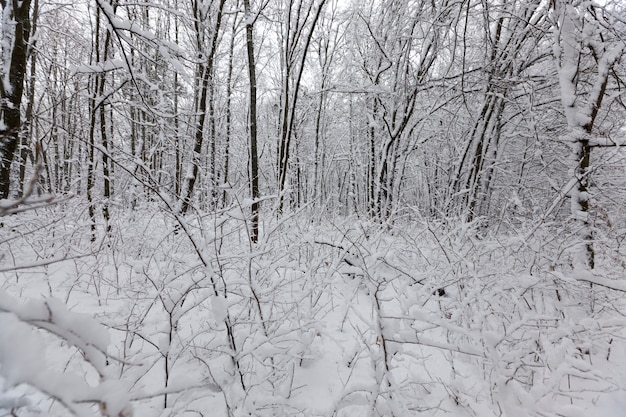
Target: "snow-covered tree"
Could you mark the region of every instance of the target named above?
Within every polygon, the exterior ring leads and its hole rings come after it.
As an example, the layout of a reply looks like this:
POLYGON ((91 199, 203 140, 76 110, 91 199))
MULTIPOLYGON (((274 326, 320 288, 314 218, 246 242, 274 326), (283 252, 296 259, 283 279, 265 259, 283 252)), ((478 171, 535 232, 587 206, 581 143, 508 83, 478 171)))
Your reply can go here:
POLYGON ((31 10, 31 0, 1 0, 0 5, 2 9, 2 20, 0 28, 0 145, 0 198, 8 198, 11 189, 10 184, 11 165, 17 149, 22 126, 21 107, 24 85, 31 32, 30 14, 31 10))
POLYGON ((567 131, 562 140, 571 146, 569 182, 567 189, 571 202, 571 213, 584 249, 576 261, 587 267, 594 269, 595 257, 593 244, 594 236, 592 213, 593 192, 591 188, 593 170, 591 152, 594 147, 620 145, 625 142, 623 136, 612 140, 606 137, 610 132, 603 130, 600 116, 604 108, 612 104, 605 101, 615 100, 619 97, 612 93, 616 86, 624 82, 617 77, 614 69, 626 51, 624 22, 607 9, 591 2, 578 2, 566 0, 555 0, 553 4, 554 10, 554 53, 557 62, 561 99, 567 124, 567 131))

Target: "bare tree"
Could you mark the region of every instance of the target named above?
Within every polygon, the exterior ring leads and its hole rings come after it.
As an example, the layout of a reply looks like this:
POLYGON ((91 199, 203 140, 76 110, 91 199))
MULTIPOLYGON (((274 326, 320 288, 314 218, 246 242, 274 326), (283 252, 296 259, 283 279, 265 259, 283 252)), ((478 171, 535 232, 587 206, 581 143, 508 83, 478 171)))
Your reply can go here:
POLYGON ((182 198, 181 213, 186 213, 189 208, 200 165, 200 157, 204 140, 204 134, 207 112, 212 120, 213 116, 213 82, 214 68, 225 0, 220 0, 214 9, 205 7, 204 2, 193 0, 194 26, 198 59, 196 77, 198 95, 195 100, 197 118, 195 123, 194 134, 195 139, 191 163, 182 188, 182 198), (207 36, 209 36, 208 45, 204 43, 207 36), (208 15, 210 10, 214 15, 208 15), (212 23, 210 18, 214 19, 212 23), (204 33, 208 30, 208 34, 204 33))
POLYGON ((459 13, 460 3, 447 1, 427 3, 415 2, 391 1, 382 3, 372 2, 369 9, 358 14, 362 32, 367 34, 366 41, 358 40, 361 66, 367 85, 369 115, 367 132, 369 153, 368 162, 367 185, 370 215, 383 219, 389 218, 401 188, 401 162, 406 152, 410 151, 411 138, 421 119, 416 117, 419 109, 427 106, 424 92, 434 85, 434 70, 439 67, 445 68, 449 59, 442 51, 450 41, 451 30, 459 13))
POLYGON ((278 146, 278 158, 277 162, 278 174, 278 185, 279 197, 278 210, 282 211, 284 203, 284 192, 286 191, 291 143, 294 133, 297 103, 300 96, 300 89, 308 52, 315 30, 326 0, 314 1, 300 0, 296 1, 287 1, 282 12, 282 26, 281 84, 280 134, 278 146))
MULTIPOLYGON (((498 174, 495 169, 501 149, 502 128, 511 120, 511 113, 518 118, 520 113, 508 111, 511 103, 508 97, 515 96, 517 101, 523 98, 517 86, 534 75, 532 71, 533 66, 543 62, 547 56, 544 39, 548 28, 545 8, 539 7, 540 2, 523 0, 497 4, 485 3, 482 24, 485 39, 489 39, 485 53, 486 64, 480 70, 481 77, 485 82, 484 90, 477 95, 471 91, 467 92, 465 97, 475 97, 481 105, 467 108, 473 120, 456 171, 452 188, 456 194, 458 209, 462 210, 467 221, 471 221, 477 217, 487 214, 492 184, 494 176, 498 174)), ((471 90, 475 87, 467 85, 471 90)))

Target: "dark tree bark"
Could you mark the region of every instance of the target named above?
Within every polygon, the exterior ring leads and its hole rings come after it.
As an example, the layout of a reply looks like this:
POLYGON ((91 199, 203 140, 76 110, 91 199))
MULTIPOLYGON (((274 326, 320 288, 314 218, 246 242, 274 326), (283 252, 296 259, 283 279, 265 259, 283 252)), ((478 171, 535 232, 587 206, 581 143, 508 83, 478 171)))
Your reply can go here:
POLYGON ((206 61, 198 63, 198 75, 200 82, 200 95, 197 108, 198 118, 195 125, 195 141, 191 164, 190 171, 185 180, 183 188, 182 197, 181 213, 185 214, 189 208, 199 170, 201 152, 204 139, 204 129, 206 121, 207 111, 209 114, 209 118, 213 117, 211 110, 208 105, 208 100, 214 100, 211 95, 212 89, 215 56, 218 42, 219 33, 221 25, 225 0, 220 0, 217 7, 215 24, 212 30, 212 35, 210 49, 206 55, 200 52, 203 47, 202 38, 204 19, 199 2, 194 2, 194 16, 196 24, 196 31, 198 51, 201 57, 205 57, 206 61))
MULTIPOLYGON (((109 142, 107 130, 105 101, 100 102, 99 113, 100 133, 103 150, 102 154, 103 172, 103 195, 104 199, 102 208, 102 212, 106 225, 107 232, 110 232, 110 223, 109 200, 111 196, 111 168, 109 158, 109 142)), ((105 62, 109 57, 109 51, 111 40, 111 32, 107 30, 105 37, 102 53, 102 61, 105 62)), ((97 97, 105 95, 105 85, 106 79, 104 71, 98 76, 97 97)), ((101 48, 97 42, 96 48, 101 48)))
MULTIPOLYGON (((28 133, 21 138, 19 164, 19 173, 20 197, 22 196, 26 174, 26 163, 29 156, 34 159, 29 146, 33 137, 33 131, 32 122, 35 97, 35 80, 37 57, 34 50, 35 48, 36 40, 33 40, 27 59, 30 59, 30 69, 28 95, 28 101, 25 116, 25 126, 28 133)), ((39 0, 34 0, 33 9, 33 14, 31 20, 31 31, 33 36, 37 31, 37 25, 39 6, 39 0)))
POLYGON ((574 182, 569 194, 571 201, 571 216, 576 221, 583 251, 575 261, 590 269, 595 268, 594 228, 591 210, 591 176, 593 169, 591 162, 591 147, 606 145, 602 143, 593 143, 599 111, 603 106, 603 102, 607 95, 608 84, 621 57, 626 54, 626 45, 623 40, 623 34, 616 32, 607 15, 601 18, 601 9, 593 4, 583 8, 576 4, 563 0, 559 0, 552 3, 557 22, 554 30, 561 100, 565 113, 568 131, 565 137, 571 148, 570 163, 570 176, 574 182))
POLYGON ((514 1, 492 6, 484 12, 485 19, 482 23, 485 37, 491 40, 484 69, 485 89, 476 108, 481 110, 476 115, 455 173, 455 177, 451 188, 456 194, 458 203, 454 210, 460 210, 469 223, 479 217, 488 217, 494 177, 503 126, 510 122, 510 96, 515 88, 515 83, 508 80, 520 80, 532 66, 542 62, 547 55, 540 53, 538 45, 542 42, 548 30, 545 10, 538 7, 539 1, 532 0, 528 2, 514 1))
POLYGON ((309 3, 308 7, 303 4, 304 0, 300 0, 297 4, 290 2, 288 7, 284 51, 284 64, 281 118, 281 124, 277 163, 279 200, 278 211, 282 212, 284 201, 284 193, 286 189, 289 163, 291 141, 294 135, 297 102, 308 51, 316 27, 326 0, 322 0, 317 4, 317 9, 313 10, 314 2, 309 3), (304 29, 310 19, 311 21, 308 31, 303 35, 304 29))
MULTIPOLYGON (((232 21, 231 36, 229 48, 227 77, 226 84, 225 135, 224 150, 223 173, 223 183, 228 184, 230 180, 229 175, 230 171, 229 167, 230 159, 230 142, 232 134, 232 86, 235 43, 235 36, 238 23, 237 16, 235 15, 232 21)), ((222 202, 223 206, 227 206, 227 190, 223 189, 222 202)))
POLYGON ((10 56, 9 68, 4 68, 1 75, 8 78, 8 84, 0 83, 0 199, 9 198, 11 164, 17 149, 22 122, 20 112, 24 83, 31 27, 30 16, 31 0, 0 0, 0 4, 4 13, 9 15, 14 27, 3 27, 2 52, 4 56, 10 56), (8 69, 8 74, 3 73, 8 69))
POLYGON ((252 213, 250 239, 254 243, 258 242, 259 226, 259 204, 258 200, 259 196, 258 161, 257 138, 257 95, 256 76, 254 52, 253 26, 254 20, 252 19, 249 0, 244 0, 245 15, 246 23, 246 41, 248 62, 249 82, 249 135, 250 182, 252 198, 253 202, 251 208, 252 213))

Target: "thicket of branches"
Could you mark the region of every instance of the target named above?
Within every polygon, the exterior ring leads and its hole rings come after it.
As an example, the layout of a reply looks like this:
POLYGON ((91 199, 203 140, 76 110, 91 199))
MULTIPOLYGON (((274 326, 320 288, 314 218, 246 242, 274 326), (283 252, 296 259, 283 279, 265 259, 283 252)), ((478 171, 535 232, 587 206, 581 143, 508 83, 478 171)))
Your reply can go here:
POLYGON ((0 117, 0 318, 7 337, 0 337, 0 415, 132 415, 206 415, 383 416, 436 415, 577 416, 596 407, 610 413, 625 386, 619 354, 624 348, 623 295, 624 187, 626 10, 620 2, 451 0, 423 1, 256 0, 2 1, 0 117))
MULTIPOLYGON (((13 71, 11 48, 4 48, 4 77, 18 83, 20 73, 25 85, 22 124, 7 125, 12 96, 4 91, 5 138, 16 135, 19 153, 3 147, 5 172, 13 158, 13 182, 4 185, 7 196, 19 194, 32 159, 32 145, 41 141, 46 168, 40 184, 46 193, 71 193, 87 198, 93 225, 110 221, 109 204, 132 205, 161 193, 184 214, 191 207, 204 210, 228 206, 235 198, 274 198, 261 205, 265 218, 275 209, 310 206, 321 212, 389 220, 416 211, 431 219, 480 219, 497 227, 525 220, 577 217, 590 232, 580 238, 591 243, 595 223, 621 203, 620 146, 624 140, 623 65, 618 65, 624 50, 623 11, 619 3, 538 2, 441 1, 436 2, 376 1, 347 3, 327 0, 305 1, 248 2, 248 13, 239 1, 74 2, 69 5, 40 0, 31 5, 23 66, 13 71), (564 202, 575 193, 581 207, 561 210, 564 202), (249 70, 255 68, 253 101, 249 70), (247 52, 246 23, 252 30, 247 52)), ((13 40, 12 7, 5 4, 5 38, 13 40)))

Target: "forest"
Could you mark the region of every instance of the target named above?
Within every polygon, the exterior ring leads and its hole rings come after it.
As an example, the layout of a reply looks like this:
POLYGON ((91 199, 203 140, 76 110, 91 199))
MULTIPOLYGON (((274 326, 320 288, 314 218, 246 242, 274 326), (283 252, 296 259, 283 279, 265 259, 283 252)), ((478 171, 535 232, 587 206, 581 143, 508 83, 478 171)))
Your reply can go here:
POLYGON ((0 417, 68 416, 135 417, 281 417, 620 417, 626 415, 626 147, 626 3, 621 0, 0 0, 0 417))

